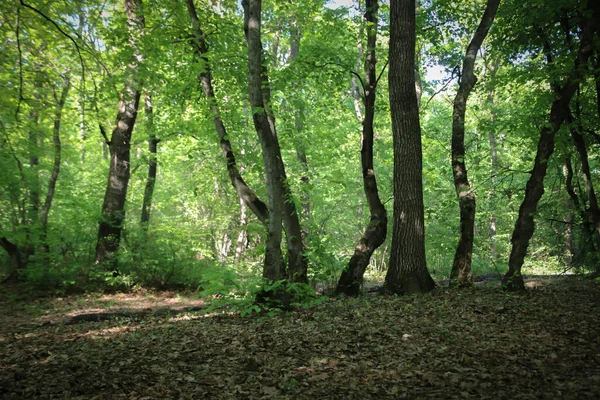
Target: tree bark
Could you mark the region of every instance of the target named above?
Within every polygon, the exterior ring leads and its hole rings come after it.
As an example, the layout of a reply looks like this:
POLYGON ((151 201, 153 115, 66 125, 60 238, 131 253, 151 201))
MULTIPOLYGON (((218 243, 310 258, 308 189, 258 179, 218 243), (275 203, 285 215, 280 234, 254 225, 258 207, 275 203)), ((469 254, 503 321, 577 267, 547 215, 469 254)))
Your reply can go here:
POLYGON ((70 81, 68 77, 64 76, 63 86, 60 97, 56 97, 56 93, 54 93, 56 107, 54 119, 53 130, 54 157, 52 170, 44 203, 40 211, 41 245, 42 251, 46 253, 50 250, 47 241, 47 235, 48 217, 51 207, 60 170, 61 158, 61 147, 60 130, 62 118, 62 113, 68 94, 70 87, 70 81))
MULTIPOLYGON (((267 238, 265 250, 265 258, 263 270, 263 278, 268 281, 277 281, 286 278, 285 266, 281 267, 282 253, 281 249, 284 195, 285 174, 283 168, 277 136, 273 133, 263 100, 262 87, 262 54, 261 31, 261 0, 243 0, 244 12, 244 27, 248 49, 248 89, 254 125, 261 143, 262 152, 269 199, 268 204, 267 238)), ((269 297, 277 297, 276 293, 264 293, 269 297)))
POLYGON ((525 196, 519 210, 511 240, 512 247, 509 262, 509 269, 503 280, 503 284, 507 290, 514 291, 525 290, 524 282, 521 272, 522 267, 529 243, 535 229, 534 218, 537 209, 537 205, 544 192, 544 180, 549 160, 554 150, 555 136, 564 121, 568 117, 569 109, 569 104, 587 67, 588 60, 593 50, 592 36, 593 30, 593 19, 588 15, 583 22, 580 44, 576 60, 574 76, 568 78, 562 88, 555 86, 555 98, 551 107, 549 123, 542 128, 533 168, 525 190, 525 196))
POLYGON ((145 188, 142 209, 141 218, 142 228, 147 230, 150 218, 152 204, 152 200, 156 181, 157 171, 157 146, 160 141, 157 137, 154 129, 153 116, 153 107, 150 95, 145 96, 145 105, 146 125, 148 137, 148 147, 149 151, 148 168, 148 173, 145 188))
POLYGON ((452 132, 452 168, 455 188, 459 203, 460 213, 460 230, 458 243, 455 253, 450 279, 451 286, 456 280, 460 286, 468 286, 472 284, 471 266, 474 235, 476 204, 475 194, 471 189, 468 179, 466 166, 464 137, 465 133, 465 118, 467 102, 470 93, 477 82, 477 78, 474 73, 474 68, 477 54, 494 20, 500 0, 488 0, 483 16, 467 48, 463 61, 460 86, 454 100, 452 132))
POLYGON ((227 170, 232 185, 243 202, 255 215, 265 225, 268 218, 268 210, 266 204, 256 196, 254 192, 246 183, 243 179, 236 164, 236 159, 224 124, 221 118, 218 105, 212 84, 211 66, 207 55, 208 51, 208 46, 205 34, 201 27, 197 14, 193 0, 185 0, 188 12, 192 23, 193 33, 193 37, 192 44, 199 59, 203 65, 203 71, 199 74, 198 78, 203 88, 210 109, 213 116, 213 122, 220 140, 221 149, 224 157, 227 162, 227 170))
POLYGON ((284 267, 282 277, 294 282, 307 283, 307 261, 304 252, 300 222, 286 175, 275 126, 275 119, 270 107, 270 88, 267 72, 263 62, 262 47, 260 34, 261 12, 261 0, 255 0, 243 1, 245 14, 244 23, 245 32, 249 55, 249 92, 250 102, 253 109, 253 121, 261 143, 265 168, 265 173, 269 195, 269 224, 268 229, 265 268, 274 271, 274 266, 267 267, 267 263, 272 263, 275 259, 274 255, 281 254, 281 228, 273 226, 279 222, 283 222, 286 233, 288 267, 286 272, 284 267), (275 210, 271 209, 272 205, 278 208, 279 215, 273 220, 275 210))
POLYGON ((128 68, 127 78, 119 100, 116 126, 113 131, 109 145, 110 155, 110 164, 108 180, 102 208, 102 218, 99 224, 99 229, 95 260, 95 264, 105 264, 106 269, 118 273, 118 264, 115 256, 119 248, 122 226, 125 216, 125 204, 130 172, 130 144, 132 133, 137 116, 140 97, 141 82, 136 81, 142 57, 139 51, 139 38, 145 27, 144 17, 140 14, 141 0, 125 0, 125 10, 129 26, 130 44, 132 48, 133 56, 128 68))
POLYGON ((359 296, 364 274, 369 264, 372 254, 385 241, 387 233, 387 212, 379 197, 373 163, 374 121, 377 79, 376 64, 376 49, 378 0, 366 0, 365 22, 367 29, 367 59, 365 65, 366 72, 364 101, 365 114, 362 125, 361 161, 364 190, 371 216, 370 221, 358 243, 347 267, 343 272, 339 280, 336 290, 337 294, 343 293, 352 296, 359 296))
POLYGON ((414 0, 393 0, 390 4, 390 35, 388 76, 394 152, 394 209, 392 247, 390 251, 390 261, 384 284, 385 291, 389 293, 406 294, 424 293, 434 289, 435 283, 427 270, 425 252, 424 214, 422 175, 422 154, 418 108, 414 74, 416 33, 414 0))

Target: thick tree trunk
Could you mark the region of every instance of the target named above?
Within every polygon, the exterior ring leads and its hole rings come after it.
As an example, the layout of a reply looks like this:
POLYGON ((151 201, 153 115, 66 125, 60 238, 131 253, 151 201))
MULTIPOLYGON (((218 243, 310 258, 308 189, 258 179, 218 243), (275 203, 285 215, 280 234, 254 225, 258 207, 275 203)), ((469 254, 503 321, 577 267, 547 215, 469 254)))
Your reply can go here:
POLYGON ((145 96, 145 105, 146 125, 148 137, 148 147, 149 151, 148 168, 148 173, 145 188, 143 202, 142 206, 141 221, 143 229, 148 229, 152 204, 152 200, 156 181, 157 171, 157 146, 160 141, 157 137, 154 129, 153 116, 153 107, 150 95, 145 96))
POLYGON ((53 166, 44 203, 40 211, 41 245, 42 251, 46 253, 49 251, 47 240, 47 235, 48 217, 51 207, 60 170, 61 158, 61 149, 60 130, 62 117, 62 113, 70 87, 70 80, 65 75, 63 86, 60 97, 56 97, 56 93, 54 93, 56 105, 56 109, 54 118, 53 133, 54 155, 53 166))
POLYGON ((110 153, 110 164, 108 180, 102 208, 102 219, 99 225, 98 237, 95 260, 96 264, 102 264, 109 263, 104 268, 118 272, 117 260, 115 256, 119 248, 122 226, 125 216, 125 204, 130 172, 130 143, 132 133, 138 112, 141 84, 136 79, 142 58, 139 52, 138 39, 144 29, 145 22, 144 17, 140 14, 141 0, 125 0, 125 10, 128 18, 130 41, 134 53, 128 68, 128 72, 124 88, 120 96, 116 121, 116 126, 113 130, 109 145, 110 153))
POLYGON ((593 49, 592 41, 593 23, 589 14, 583 22, 580 47, 577 55, 575 76, 567 79, 563 87, 555 89, 555 98, 551 108, 549 123, 542 128, 533 168, 526 187, 525 196, 520 208, 511 240, 512 246, 509 262, 509 271, 504 275, 503 284, 507 290, 517 291, 525 288, 521 270, 530 240, 535 229, 534 218, 537 209, 537 205, 544 192, 544 179, 547 170, 548 162, 554 150, 555 136, 564 121, 568 117, 569 109, 569 104, 579 84, 578 80, 582 77, 593 49))
POLYGON ((385 241, 387 233, 387 212, 379 197, 373 162, 374 120, 377 78, 376 69, 376 48, 378 0, 366 0, 365 23, 367 27, 367 61, 365 65, 366 72, 364 101, 365 115, 362 126, 361 161, 364 190, 371 215, 370 222, 363 234, 346 269, 341 276, 336 289, 336 293, 342 293, 352 296, 359 296, 365 270, 368 266, 373 252, 385 241))
POLYGON ((415 7, 414 0, 398 0, 390 2, 390 33, 389 66, 388 74, 394 151, 394 211, 392 244, 390 261, 384 285, 386 292, 402 294, 424 293, 434 289, 435 283, 427 270, 425 252, 424 211, 422 177, 422 154, 419 119, 414 75, 416 34, 415 29, 415 7))
MULTIPOLYGON (((261 0, 244 0, 244 27, 248 49, 248 86, 250 102, 252 108, 253 122, 261 143, 268 194, 268 213, 267 236, 263 274, 263 278, 269 281, 276 281, 286 278, 286 272, 281 263, 282 257, 281 245, 282 235, 282 218, 285 200, 284 195, 285 175, 281 158, 278 140, 272 129, 263 100, 262 87, 262 54, 261 31, 261 0)), ((277 293, 264 293, 268 297, 277 297, 277 293)))
POLYGON ((227 170, 232 185, 245 205, 249 208, 264 225, 268 218, 268 210, 266 204, 256 196, 254 192, 246 183, 243 179, 236 164, 236 159, 224 124, 221 118, 216 98, 212 84, 212 80, 211 67, 207 56, 208 48, 205 35, 201 27, 194 4, 193 0, 185 0, 190 18, 192 23, 193 33, 193 38, 192 43, 196 53, 204 68, 198 77, 204 91, 210 109, 213 115, 213 120, 220 142, 223 155, 227 162, 227 170))
POLYGON ((494 20, 500 0, 488 0, 485 10, 479 25, 466 51, 463 61, 460 86, 454 100, 452 134, 452 168, 455 188, 459 202, 460 212, 460 228, 459 239, 454 258, 450 279, 450 285, 455 281, 460 285, 469 286, 472 282, 471 266, 474 235, 474 231, 476 204, 475 195, 470 186, 467 175, 464 138, 465 134, 465 118, 467 101, 470 93, 477 81, 474 71, 475 61, 479 50, 494 20))

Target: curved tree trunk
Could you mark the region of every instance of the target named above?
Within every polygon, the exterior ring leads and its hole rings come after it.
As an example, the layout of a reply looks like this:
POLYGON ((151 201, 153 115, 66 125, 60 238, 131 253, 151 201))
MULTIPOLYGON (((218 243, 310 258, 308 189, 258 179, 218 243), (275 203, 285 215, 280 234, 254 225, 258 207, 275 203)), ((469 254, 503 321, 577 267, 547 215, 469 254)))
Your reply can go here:
POLYGON ((460 85, 454 101, 452 132, 452 168, 455 188, 459 202, 460 212, 460 230, 459 239, 454 258, 450 279, 450 285, 456 280, 461 285, 470 285, 472 280, 471 267, 476 206, 475 195, 470 186, 468 179, 465 158, 465 147, 464 143, 465 129, 465 118, 467 101, 470 93, 477 81, 474 71, 476 56, 494 20, 500 0, 488 0, 485 10, 479 25, 466 51, 463 61, 460 85))
POLYGON ((427 270, 425 252, 424 212, 422 174, 422 154, 420 128, 414 70, 415 62, 415 7, 414 0, 399 0, 390 2, 390 37, 388 78, 394 149, 394 210, 391 255, 384 286, 386 292, 402 294, 424 293, 434 289, 435 283, 427 270))
POLYGON ((366 0, 365 22, 367 26, 367 61, 365 65, 366 72, 364 101, 365 113, 362 126, 361 161, 364 190, 371 215, 369 224, 363 234, 346 269, 341 276, 335 292, 353 296, 359 296, 365 270, 368 266, 373 252, 385 241, 387 233, 387 212, 379 197, 373 162, 373 147, 374 135, 373 124, 374 120, 377 78, 376 73, 376 48, 378 0, 366 0))
POLYGON ((223 155, 227 162, 227 169, 232 185, 245 205, 250 209, 264 225, 268 218, 268 210, 266 204, 256 196, 254 192, 246 183, 243 179, 236 164, 236 159, 231 146, 225 126, 221 118, 216 98, 212 84, 212 80, 211 67, 207 56, 208 48, 205 35, 201 27, 194 4, 193 0, 185 0, 188 12, 192 23, 193 33, 192 44, 199 59, 203 65, 203 71, 199 74, 198 78, 203 88, 210 109, 213 115, 213 120, 220 142, 223 155))
POLYGON ((147 230, 150 218, 152 204, 152 200, 156 181, 157 171, 157 146, 160 141, 157 137, 154 130, 153 115, 153 107, 150 95, 145 96, 145 105, 146 125, 148 137, 148 146, 149 152, 148 167, 148 171, 143 200, 141 218, 142 228, 147 230))
POLYGON ((562 124, 568 116, 569 110, 569 104, 579 84, 578 80, 582 77, 587 66, 587 62, 593 51, 593 42, 592 38, 593 28, 592 16, 588 14, 582 25, 581 40, 575 64, 576 68, 574 76, 567 79, 562 88, 555 87, 555 97, 551 109, 549 123, 542 128, 532 171, 526 187, 525 196, 520 208, 511 240, 512 246, 509 262, 509 269, 503 279, 503 284, 507 290, 516 291, 525 289, 521 270, 530 240, 535 229, 534 218, 537 209, 537 205, 544 192, 544 179, 547 170, 548 162, 554 150, 555 136, 562 124))
POLYGON ((130 172, 130 143, 132 133, 137 116, 140 96, 141 83, 135 80, 142 58, 139 52, 138 40, 145 26, 144 17, 140 14, 141 0, 125 0, 125 6, 129 27, 130 42, 134 52, 132 60, 128 66, 127 78, 119 100, 116 126, 113 130, 109 145, 110 153, 110 166, 107 186, 102 207, 102 219, 99 225, 98 237, 95 260, 96 264, 105 264, 106 269, 118 273, 118 267, 115 255, 119 248, 122 226, 125 216, 125 204, 130 172))
POLYGON ((54 159, 53 166, 48 184, 47 192, 44 203, 40 211, 41 243, 42 252, 48 253, 49 249, 47 241, 47 233, 48 217, 51 207, 60 170, 61 158, 61 150, 60 129, 62 117, 62 113, 70 87, 70 82, 67 76, 65 76, 62 90, 59 99, 54 92, 56 107, 53 129, 54 159))

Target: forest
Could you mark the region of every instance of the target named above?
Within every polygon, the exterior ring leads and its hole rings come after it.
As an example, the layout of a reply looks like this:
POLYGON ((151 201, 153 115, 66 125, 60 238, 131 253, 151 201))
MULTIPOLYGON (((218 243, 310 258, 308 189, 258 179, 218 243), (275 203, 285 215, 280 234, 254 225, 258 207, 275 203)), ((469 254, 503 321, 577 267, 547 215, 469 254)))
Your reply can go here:
POLYGON ((596 192, 600 175, 600 0, 302 0, 12 0, 0 3, 0 269, 0 398, 25 398, 578 398, 600 398, 600 211, 596 192))

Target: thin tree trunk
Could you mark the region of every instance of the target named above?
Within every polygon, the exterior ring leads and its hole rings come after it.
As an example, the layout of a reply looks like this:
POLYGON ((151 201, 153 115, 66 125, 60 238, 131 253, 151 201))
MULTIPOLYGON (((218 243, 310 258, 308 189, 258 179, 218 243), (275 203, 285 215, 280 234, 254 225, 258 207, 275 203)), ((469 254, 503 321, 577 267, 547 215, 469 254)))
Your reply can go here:
POLYGON ((549 123, 542 128, 533 168, 526 187, 525 196, 520 208, 511 240, 512 246, 509 262, 509 271, 504 275, 503 284, 507 290, 516 291, 525 289, 524 282, 521 272, 529 243, 535 229, 534 218, 537 209, 537 205, 544 192, 544 179, 547 170, 548 162, 554 150, 555 136, 564 121, 568 116, 569 104, 578 86, 578 81, 587 67, 587 62, 593 50, 592 40, 593 24, 589 14, 583 22, 581 41, 575 65, 576 65, 575 77, 567 80, 562 88, 556 87, 554 100, 551 109, 549 123))
POLYGON ((373 252, 385 241, 387 233, 387 212, 379 197, 373 162, 374 123, 377 77, 376 64, 376 49, 378 0, 366 0, 365 23, 367 27, 367 60, 365 66, 366 73, 364 103, 365 115, 362 126, 361 161, 364 190, 371 215, 370 221, 363 234, 346 269, 342 273, 335 292, 358 297, 363 280, 364 273, 369 264, 373 252))
MULTIPOLYGON (((249 50, 253 55, 249 57, 249 64, 257 61, 257 66, 249 67, 249 75, 255 73, 253 67, 259 68, 260 87, 249 78, 249 84, 260 91, 262 102, 258 103, 258 94, 250 93, 250 101, 254 111, 254 121, 257 132, 268 127, 271 132, 264 132, 264 137, 268 138, 268 142, 264 144, 261 138, 261 144, 263 148, 263 159, 265 156, 264 145, 267 145, 274 167, 273 172, 279 175, 277 186, 282 186, 283 195, 282 200, 282 219, 286 235, 288 267, 286 277, 292 282, 307 283, 307 261, 304 251, 300 221, 291 190, 286 175, 276 130, 275 117, 270 106, 271 92, 266 65, 263 61, 262 48, 260 36, 260 17, 261 1, 243 1, 245 12, 245 32, 249 50), (254 25, 256 16, 258 24, 257 28, 254 25), (264 124, 262 114, 266 117, 266 124, 264 124), (252 99, 256 94, 255 103, 252 99), (258 56, 253 52, 259 52, 258 56)), ((269 177, 266 183, 269 189, 269 177)), ((263 135, 259 132, 259 138, 263 135)))
POLYGON ((248 239, 246 226, 248 222, 246 212, 247 206, 246 208, 245 204, 241 198, 240 201, 240 231, 238 235, 236 243, 235 258, 235 262, 239 262, 246 248, 248 243, 248 239))
POLYGON ((152 200, 156 181, 157 171, 157 146, 160 141, 157 137, 154 129, 153 116, 153 107, 150 95, 146 95, 145 100, 146 128, 148 136, 148 147, 149 151, 148 168, 148 173, 145 188, 142 209, 141 218, 142 228, 147 230, 149 222, 152 205, 152 200))
POLYGON ((450 279, 450 284, 456 281, 462 286, 468 286, 472 284, 471 266, 474 235, 474 230, 476 206, 475 194, 471 188, 468 179, 466 166, 464 138, 465 134, 465 118, 467 102, 469 95, 478 80, 473 71, 477 54, 493 23, 500 0, 488 0, 485 10, 479 25, 468 46, 463 61, 460 85, 454 101, 452 132, 452 168, 455 188, 459 203, 460 211, 460 231, 458 243, 455 253, 450 279))
POLYGON ((120 96, 116 121, 116 126, 113 130, 109 145, 110 153, 110 164, 108 180, 102 208, 102 219, 99 225, 98 237, 95 260, 96 264, 108 263, 105 268, 118 274, 117 260, 115 256, 119 248, 122 226, 125 216, 125 204, 130 172, 130 143, 133 129, 137 117, 140 97, 141 82, 136 81, 142 57, 139 51, 139 37, 143 32, 145 23, 144 18, 140 13, 141 0, 125 0, 125 6, 129 27, 130 42, 134 53, 128 68, 128 72, 124 88, 120 96))
POLYGON ((414 74, 416 33, 414 0, 399 0, 390 2, 390 33, 388 78, 389 84, 394 153, 394 209, 392 246, 390 252, 390 261, 384 284, 385 291, 389 293, 406 294, 424 293, 434 289, 435 283, 427 270, 425 252, 424 206, 423 201, 421 134, 414 74))
MULTIPOLYGON (((296 154, 302 170, 302 174, 301 178, 302 186, 301 204, 303 228, 302 231, 302 238, 307 239, 309 232, 308 225, 310 218, 310 197, 308 188, 310 183, 308 161, 304 141, 302 137, 304 126, 304 118, 303 111, 304 105, 302 99, 298 99, 298 103, 295 105, 294 116, 294 122, 296 130, 296 154)), ((301 33, 296 22, 294 22, 291 31, 290 54, 290 64, 296 60, 300 49, 301 33)))
MULTIPOLYGON (((281 246, 282 234, 282 216, 283 212, 285 175, 277 137, 272 130, 263 99, 262 88, 262 60, 261 25, 261 0, 244 0, 244 27, 248 49, 248 89, 254 125, 261 143, 269 200, 268 211, 267 236, 263 274, 263 278, 268 281, 277 281, 286 278, 285 266, 281 264, 282 256, 281 246)), ((258 297, 268 297, 277 298, 279 294, 266 291, 258 297)))
POLYGON ((269 212, 265 203, 257 197, 253 190, 249 187, 243 179, 237 167, 235 155, 232 149, 225 126, 221 118, 220 113, 212 84, 212 75, 209 60, 207 56, 208 48, 205 35, 201 27, 196 11, 193 0, 185 0, 188 11, 192 24, 194 37, 192 43, 196 53, 203 66, 203 71, 199 74, 198 78, 201 83, 211 111, 213 115, 213 120, 220 142, 223 155, 227 162, 227 170, 232 184, 238 195, 248 209, 250 209, 263 224, 266 224, 269 212))
POLYGON ((568 118, 571 125, 569 128, 577 151, 579 155, 582 169, 581 170, 589 203, 589 208, 596 235, 600 235, 600 212, 596 195, 593 185, 585 140, 582 134, 580 133, 583 129, 579 120, 578 126, 573 126, 574 119, 570 112, 568 118))
POLYGON ((31 125, 29 129, 28 136, 29 168, 30 172, 28 178, 28 182, 29 202, 25 213, 26 219, 26 242, 23 250, 25 259, 27 261, 35 255, 36 249, 39 239, 40 192, 39 163, 39 155, 41 143, 41 133, 39 125, 39 118, 40 110, 36 107, 43 107, 39 92, 43 84, 44 77, 37 64, 36 67, 34 82, 34 94, 35 104, 29 115, 31 125))
POLYGON ((56 105, 56 109, 54 118, 53 133, 54 155, 53 166, 44 203, 40 211, 41 243, 42 251, 46 253, 50 250, 47 241, 47 235, 48 217, 51 207, 60 170, 61 158, 61 149, 60 130, 62 118, 62 113, 68 94, 70 87, 70 81, 68 77, 64 75, 63 87, 59 98, 54 94, 56 105))

